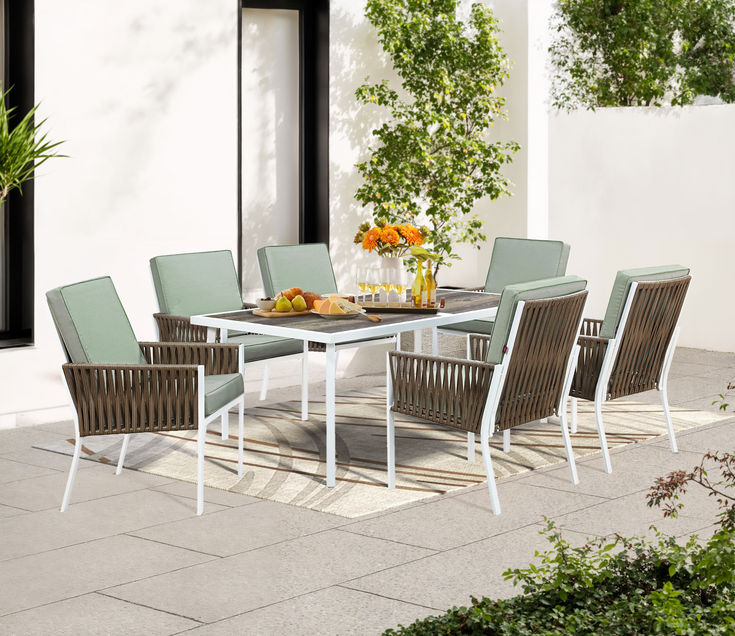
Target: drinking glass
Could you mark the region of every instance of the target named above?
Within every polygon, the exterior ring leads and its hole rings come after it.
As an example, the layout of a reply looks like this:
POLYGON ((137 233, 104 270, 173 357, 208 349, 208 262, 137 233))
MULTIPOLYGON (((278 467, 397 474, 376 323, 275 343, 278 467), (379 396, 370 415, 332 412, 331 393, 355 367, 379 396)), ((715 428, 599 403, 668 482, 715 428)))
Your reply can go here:
POLYGON ((356 278, 356 282, 359 289, 363 296, 363 300, 367 300, 368 284, 368 268, 363 266, 357 268, 356 278))
POLYGON ((382 277, 380 268, 376 267, 370 267, 367 271, 367 287, 372 295, 372 300, 374 304, 376 301, 376 294, 380 289, 382 285, 381 279, 382 277))
POLYGON ((408 282, 408 275, 406 271, 402 269, 393 271, 392 283, 392 287, 398 294, 398 306, 402 306, 406 300, 406 291, 409 287, 408 282))

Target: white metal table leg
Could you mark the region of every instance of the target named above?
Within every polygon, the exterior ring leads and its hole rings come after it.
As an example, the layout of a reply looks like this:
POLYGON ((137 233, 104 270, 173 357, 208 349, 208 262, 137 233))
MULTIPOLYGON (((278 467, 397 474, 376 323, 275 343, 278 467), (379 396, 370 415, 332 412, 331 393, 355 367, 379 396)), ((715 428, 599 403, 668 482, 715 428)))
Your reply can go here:
POLYGON ((228 416, 227 412, 223 412, 221 416, 221 439, 226 441, 229 437, 229 423, 228 416))
POLYGON ((123 467, 125 456, 127 451, 128 445, 130 438, 130 433, 123 436, 122 445, 118 462, 116 470, 116 475, 121 474, 123 467))
POLYGON ((326 345, 326 394, 325 398, 326 406, 326 477, 327 487, 334 487, 336 483, 336 458, 335 411, 335 389, 336 367, 337 359, 335 346, 332 342, 326 345))
POLYGON ((422 330, 413 330, 414 340, 414 353, 422 353, 422 330))
POLYGON ((432 327, 431 331, 432 343, 432 356, 438 356, 438 332, 437 327, 432 327))
POLYGON ((467 432, 467 462, 474 462, 475 458, 475 434, 471 432, 467 432))
POLYGON ((243 474, 243 457, 244 451, 243 447, 244 429, 244 407, 245 397, 244 393, 238 405, 238 478, 242 478, 243 474))
POLYGON ((218 329, 210 327, 207 327, 207 341, 208 343, 212 343, 216 342, 216 338, 218 330, 218 329))
POLYGON ((508 453, 511 449, 511 444, 510 429, 505 429, 503 432, 503 452, 508 453))
POLYGON ((386 412, 387 430, 386 434, 387 452, 387 473, 388 489, 395 489, 395 432, 394 415, 391 408, 393 404, 393 399, 392 378, 390 370, 390 355, 386 354, 387 367, 386 380, 386 412))
POLYGON ((308 360, 308 341, 304 341, 302 361, 302 376, 301 381, 302 385, 301 398, 301 417, 302 421, 308 420, 309 396, 309 388, 308 383, 309 383, 308 360))
POLYGON ((269 376, 269 363, 265 362, 263 366, 263 373, 261 389, 259 398, 261 402, 266 399, 268 390, 269 376))

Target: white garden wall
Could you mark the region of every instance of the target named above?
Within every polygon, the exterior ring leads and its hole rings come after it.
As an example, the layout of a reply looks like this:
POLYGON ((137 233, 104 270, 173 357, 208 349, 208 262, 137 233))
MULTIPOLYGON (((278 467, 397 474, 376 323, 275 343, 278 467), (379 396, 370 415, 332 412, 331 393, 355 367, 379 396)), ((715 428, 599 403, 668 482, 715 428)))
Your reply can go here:
POLYGON ((735 222, 735 105, 710 105, 671 109, 614 108, 554 115, 550 118, 549 232, 572 244, 568 271, 588 278, 590 291, 587 315, 602 317, 617 269, 678 262, 692 269, 692 282, 683 314, 679 345, 722 351, 735 351, 735 222))

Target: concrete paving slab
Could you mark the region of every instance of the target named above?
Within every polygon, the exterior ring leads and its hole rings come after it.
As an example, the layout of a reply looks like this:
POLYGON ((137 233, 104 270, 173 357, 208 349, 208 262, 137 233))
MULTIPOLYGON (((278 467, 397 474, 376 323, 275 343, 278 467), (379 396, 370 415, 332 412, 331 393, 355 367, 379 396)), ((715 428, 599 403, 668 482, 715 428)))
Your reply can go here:
MULTIPOLYGON (((479 597, 505 598, 521 592, 509 581, 503 580, 502 573, 510 567, 524 567, 534 561, 534 551, 546 550, 550 544, 539 533, 539 526, 533 525, 487 539, 429 556, 414 562, 398 566, 344 583, 343 586, 372 593, 406 602, 426 605, 438 611, 443 611, 453 606, 467 605, 472 595, 479 597)), ((570 543, 582 545, 587 537, 570 531, 567 537, 570 543)))
MULTIPOLYGON (((234 507, 256 503, 263 501, 262 499, 242 494, 204 486, 204 501, 209 502, 228 507, 234 507)), ((181 497, 196 500, 196 494, 195 489, 191 483, 176 480, 163 485, 154 487, 154 490, 171 494, 181 497)))
MULTIPOLYGON (((115 475, 115 466, 111 464, 107 465, 97 463, 76 475, 70 505, 103 497, 162 485, 171 482, 170 478, 125 469, 120 475, 115 475)), ((0 489, 0 503, 32 511, 46 510, 59 507, 65 490, 68 474, 60 471, 54 471, 53 474, 8 483, 0 489)), ((190 484, 191 489, 195 490, 195 484, 190 484)))
MULTIPOLYGON (((22 450, 0 454, 1 458, 9 460, 16 461, 31 465, 54 469, 58 471, 66 472, 70 469, 71 463, 71 456, 51 452, 35 448, 29 448, 22 450)), ((97 462, 85 460, 79 462, 78 470, 85 469, 100 464, 97 462)), ((80 457, 81 460, 85 459, 80 457)))
MULTIPOLYGON (((708 451, 735 451, 735 418, 710 427, 688 431, 684 434, 677 436, 677 443, 680 450, 698 456, 690 459, 686 463, 682 462, 680 468, 687 469, 699 463, 703 454, 708 451)), ((653 445, 664 446, 665 441, 656 440, 653 445)))
POLYGON ((255 504, 233 508, 226 508, 202 518, 194 517, 163 524, 133 532, 134 535, 168 544, 222 556, 228 556, 322 531, 344 523, 344 518, 270 501, 262 501, 255 504), (212 541, 217 536, 226 538, 222 541, 212 541))
POLYGON ((655 483, 655 479, 698 460, 700 456, 695 453, 683 450, 674 455, 668 447, 646 443, 628 447, 611 452, 612 474, 605 473, 601 455, 595 455, 577 462, 579 482, 576 486, 569 481, 567 468, 562 467, 547 471, 530 473, 522 480, 526 484, 604 497, 611 499, 646 489, 655 483))
POLYGON ((424 607, 337 586, 310 593, 212 624, 206 625, 188 632, 192 636, 229 636, 233 634, 282 635, 295 636, 351 636, 363 636, 367 634, 380 634, 386 629, 401 624, 406 625, 435 612, 430 608, 424 607))
POLYGON ((570 511, 600 503, 603 499, 599 497, 576 492, 542 489, 525 484, 523 480, 497 484, 502 513, 498 516, 492 514, 487 487, 440 500, 428 502, 424 506, 410 508, 364 521, 342 526, 342 530, 438 550, 445 550, 487 538, 538 522, 550 511, 570 511), (431 519, 434 523, 427 523, 427 519, 431 519))
POLYGON ((15 461, 0 457, 0 483, 8 483, 45 475, 58 474, 60 471, 50 468, 46 468, 38 466, 15 461))
POLYGON ((695 363, 710 367, 721 367, 730 366, 735 367, 735 353, 720 352, 683 347, 677 347, 673 361, 673 365, 680 362, 695 363))
POLYGON ((213 557, 136 538, 122 535, 103 539, 4 562, 0 570, 0 616, 88 593, 108 586, 135 581, 173 570, 205 562, 213 557))
POLYGON ((108 636, 162 636, 176 633, 198 626, 197 622, 122 601, 96 593, 92 593, 0 617, 0 633, 8 635, 37 636, 78 636, 86 634, 104 634, 108 636))
POLYGON ((39 427, 21 427, 0 430, 0 434, 2 437, 2 455, 6 454, 23 451, 30 449, 34 444, 49 441, 50 438, 55 439, 62 439, 62 435, 43 430, 39 427))
POLYGON ((0 518, 4 518, 11 517, 24 514, 32 514, 28 512, 28 511, 13 507, 0 504, 0 518))
POLYGON ((266 547, 183 570, 108 589, 107 594, 205 622, 213 622, 265 606, 417 559, 432 553, 431 551, 334 530, 324 532, 266 547))
MULTIPOLYGON (((84 542, 195 516, 196 508, 191 500, 151 490, 144 490, 136 492, 115 495, 101 499, 72 505, 63 513, 54 509, 0 519, 0 561, 48 551, 84 542)), ((205 505, 205 515, 224 509, 214 504, 205 505)))

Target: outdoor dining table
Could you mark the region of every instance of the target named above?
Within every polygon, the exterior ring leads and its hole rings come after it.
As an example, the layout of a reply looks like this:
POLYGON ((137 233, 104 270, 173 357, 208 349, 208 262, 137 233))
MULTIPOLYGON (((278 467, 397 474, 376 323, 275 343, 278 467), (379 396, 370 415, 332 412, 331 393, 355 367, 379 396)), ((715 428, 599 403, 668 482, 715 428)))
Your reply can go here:
MULTIPOLYGON (((437 354, 437 327, 478 319, 492 319, 496 315, 500 295, 480 292, 438 289, 437 298, 445 298, 445 307, 439 309, 437 313, 380 313, 381 322, 374 323, 360 317, 344 320, 328 320, 315 314, 278 318, 271 318, 254 315, 252 310, 248 310, 191 316, 191 324, 208 327, 208 341, 215 341, 217 330, 229 330, 296 339, 324 344, 326 349, 326 485, 334 488, 336 481, 335 423, 335 384, 337 360, 336 346, 343 343, 400 334, 411 331, 416 332, 415 343, 420 343, 420 330, 432 329, 432 353, 437 354)), ((420 344, 414 350, 420 351, 420 344)))

